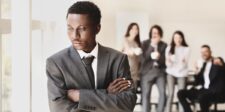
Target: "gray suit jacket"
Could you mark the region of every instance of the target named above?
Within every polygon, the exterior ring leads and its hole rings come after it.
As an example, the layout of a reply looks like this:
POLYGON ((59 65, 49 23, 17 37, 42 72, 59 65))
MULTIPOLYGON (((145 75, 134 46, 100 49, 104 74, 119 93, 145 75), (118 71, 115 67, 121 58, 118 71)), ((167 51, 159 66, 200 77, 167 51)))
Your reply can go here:
POLYGON ((91 84, 86 70, 77 51, 72 47, 67 48, 63 50, 48 58, 47 61, 46 69, 48 80, 48 92, 50 111, 53 112, 132 112, 134 108, 136 101, 136 95, 133 86, 129 89, 120 93, 115 95, 113 94, 108 94, 106 90, 110 82, 114 80, 119 77, 126 77, 127 79, 131 79, 128 61, 127 56, 121 53, 110 48, 104 47, 99 45, 98 57, 97 68, 97 89, 93 88, 91 84), (73 102, 67 98, 67 89, 80 89, 80 102, 73 102))
MULTIPOLYGON (((142 53, 141 64, 141 75, 145 75, 148 71, 152 69, 153 65, 153 64, 155 60, 152 59, 150 55, 153 51, 154 53, 154 49, 150 44, 150 39, 143 41, 142 45, 143 55, 142 53)), ((165 42, 161 41, 158 44, 158 49, 157 49, 160 54, 160 57, 158 61, 156 62, 159 64, 159 68, 163 70, 165 70, 166 67, 165 62, 165 52, 167 45, 165 42)))

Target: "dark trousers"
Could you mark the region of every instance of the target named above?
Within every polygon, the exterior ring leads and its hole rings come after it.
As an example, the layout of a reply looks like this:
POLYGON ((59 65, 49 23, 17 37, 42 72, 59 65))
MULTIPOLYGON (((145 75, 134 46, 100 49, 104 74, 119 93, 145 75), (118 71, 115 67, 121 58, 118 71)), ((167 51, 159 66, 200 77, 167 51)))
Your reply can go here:
POLYGON ((194 101, 195 101, 199 102, 201 110, 201 112, 209 112, 209 108, 212 102, 216 100, 217 99, 215 94, 209 90, 207 89, 200 89, 198 90, 193 88, 189 90, 181 90, 176 94, 178 94, 178 98, 181 104, 182 105, 185 112, 192 112, 191 108, 190 107, 190 102, 189 104, 187 100, 194 101))

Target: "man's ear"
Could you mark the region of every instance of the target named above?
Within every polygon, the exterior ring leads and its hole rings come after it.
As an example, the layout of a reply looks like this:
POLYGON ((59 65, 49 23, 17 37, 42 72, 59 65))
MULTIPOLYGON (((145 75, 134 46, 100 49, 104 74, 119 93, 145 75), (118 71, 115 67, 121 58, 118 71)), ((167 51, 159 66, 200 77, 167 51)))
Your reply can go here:
POLYGON ((99 24, 96 26, 96 30, 95 33, 98 34, 100 32, 101 28, 101 24, 99 24))

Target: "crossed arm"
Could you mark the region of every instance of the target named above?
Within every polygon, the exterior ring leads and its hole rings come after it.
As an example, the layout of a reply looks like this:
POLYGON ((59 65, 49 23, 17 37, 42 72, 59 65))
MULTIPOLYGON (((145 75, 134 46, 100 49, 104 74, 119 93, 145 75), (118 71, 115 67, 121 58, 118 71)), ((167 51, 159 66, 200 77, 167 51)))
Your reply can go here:
MULTIPOLYGON (((110 83, 107 89, 81 89, 77 90, 73 89, 71 90, 67 89, 62 73, 57 65, 53 60, 49 59, 47 61, 47 67, 48 85, 48 89, 49 103, 51 112, 75 112, 78 110, 89 111, 106 112, 104 111, 111 112, 132 112, 136 102, 136 95, 133 87, 128 80, 124 80, 123 78, 119 78, 110 83)), ((119 67, 119 73, 124 74, 120 76, 117 77, 130 77, 128 61, 126 56, 124 56, 119 67)))
MULTIPOLYGON (((124 91, 130 87, 131 87, 131 81, 129 80, 124 79, 126 78, 118 78, 116 79, 112 82, 110 83, 107 89, 107 93, 110 94, 116 94, 120 93, 124 91)), ((80 92, 80 91, 75 89, 72 89, 68 90, 67 94, 69 99, 73 101, 74 102, 79 102, 80 92)))

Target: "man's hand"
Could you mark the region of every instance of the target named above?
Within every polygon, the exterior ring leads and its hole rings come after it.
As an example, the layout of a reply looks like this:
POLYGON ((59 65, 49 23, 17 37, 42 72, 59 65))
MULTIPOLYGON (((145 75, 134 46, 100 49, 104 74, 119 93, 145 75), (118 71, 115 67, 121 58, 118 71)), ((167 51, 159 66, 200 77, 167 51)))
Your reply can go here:
POLYGON ((80 94, 79 90, 71 89, 69 91, 68 89, 67 95, 69 99, 75 102, 79 102, 79 94, 80 94))
POLYGON ((160 56, 160 54, 157 50, 155 53, 156 53, 156 60, 159 60, 160 56))
POLYGON ((116 94, 121 92, 125 90, 131 86, 131 81, 129 80, 125 80, 125 78, 118 78, 116 79, 112 82, 110 83, 107 89, 107 92, 110 94, 116 94))
POLYGON ((159 60, 160 57, 160 53, 158 51, 154 51, 156 52, 153 52, 150 54, 152 59, 157 60, 159 60))

